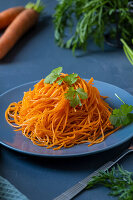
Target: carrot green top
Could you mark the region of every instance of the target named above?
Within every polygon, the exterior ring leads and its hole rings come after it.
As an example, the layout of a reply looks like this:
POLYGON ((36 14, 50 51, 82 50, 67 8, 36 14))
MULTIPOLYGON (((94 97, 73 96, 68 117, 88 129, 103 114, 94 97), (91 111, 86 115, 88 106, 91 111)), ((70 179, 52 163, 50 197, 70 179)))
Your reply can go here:
POLYGON ((43 3, 39 0, 37 0, 36 3, 29 2, 25 7, 27 9, 32 9, 39 13, 41 13, 44 9, 45 7, 43 3))

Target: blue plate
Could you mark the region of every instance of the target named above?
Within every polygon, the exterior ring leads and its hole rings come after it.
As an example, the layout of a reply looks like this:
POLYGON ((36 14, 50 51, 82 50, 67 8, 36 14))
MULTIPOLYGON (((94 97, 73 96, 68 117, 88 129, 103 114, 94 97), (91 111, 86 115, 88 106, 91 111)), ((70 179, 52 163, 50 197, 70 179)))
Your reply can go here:
MULTIPOLYGON (((54 157, 67 157, 80 156, 92 154, 97 153, 108 150, 117 146, 125 142, 130 139, 133 135, 133 123, 119 130, 113 134, 109 136, 101 143, 93 145, 90 147, 86 144, 75 145, 74 147, 55 151, 51 149, 48 149, 44 147, 40 147, 35 145, 28 139, 19 132, 15 132, 11 126, 6 122, 5 117, 5 111, 10 103, 13 102, 17 102, 21 100, 23 96, 25 91, 29 90, 29 88, 33 89, 33 87, 36 82, 31 82, 9 90, 0 96, 0 119, 1 123, 0 130, 0 143, 5 146, 11 149, 19 152, 37 156, 54 157)), ((101 95, 108 96, 107 102, 108 102, 110 106, 115 108, 121 106, 121 102, 115 95, 116 92, 127 104, 132 105, 133 105, 133 96, 128 93, 122 89, 107 83, 102 82, 98 81, 94 81, 94 86, 98 88, 100 92, 101 95)))

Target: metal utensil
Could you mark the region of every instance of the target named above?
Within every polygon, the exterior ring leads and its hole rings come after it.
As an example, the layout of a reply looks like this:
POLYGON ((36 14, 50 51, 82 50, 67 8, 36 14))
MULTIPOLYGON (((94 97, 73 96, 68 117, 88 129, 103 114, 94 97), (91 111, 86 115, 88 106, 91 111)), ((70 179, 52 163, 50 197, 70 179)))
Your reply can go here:
POLYGON ((105 164, 97 170, 82 180, 80 181, 72 187, 57 197, 52 200, 70 200, 74 197, 84 189, 85 189, 89 181, 91 181, 92 177, 98 175, 99 172, 101 171, 105 171, 112 167, 114 165, 121 159, 128 154, 128 153, 133 152, 133 139, 132 141, 128 149, 127 149, 118 156, 120 157, 118 157, 112 161, 110 161, 105 164))

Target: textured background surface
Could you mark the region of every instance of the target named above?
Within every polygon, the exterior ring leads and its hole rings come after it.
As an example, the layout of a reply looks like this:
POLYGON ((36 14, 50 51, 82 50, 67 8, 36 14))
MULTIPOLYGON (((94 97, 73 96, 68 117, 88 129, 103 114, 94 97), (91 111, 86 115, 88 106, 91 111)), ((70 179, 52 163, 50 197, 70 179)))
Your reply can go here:
MULTIPOLYGON (((129 63, 122 50, 113 48, 105 44, 105 50, 103 51, 96 47, 90 40, 87 53, 80 52, 76 52, 77 57, 73 56, 71 51, 57 47, 54 41, 54 30, 51 15, 53 14, 56 1, 50 0, 44 0, 46 7, 46 13, 41 18, 39 23, 20 40, 17 44, 1 62, 0 60, 0 94, 16 86, 43 78, 54 68, 59 66, 63 66, 63 72, 68 73, 76 72, 83 78, 89 78, 93 76, 94 79, 110 83, 122 88, 133 94, 133 66, 129 63)), ((24 194, 31 200, 41 199, 50 200, 95 170, 104 163, 119 154, 128 144, 126 143, 119 147, 110 151, 96 155, 81 158, 71 159, 56 159, 36 158, 17 153, 0 146, 0 175, 8 179, 12 183, 24 194)), ((85 191, 74 199, 85 200, 87 199, 92 200, 116 199, 111 197, 107 197, 108 190, 104 188, 100 187, 90 191, 85 191)), ((9 7, 17 5, 24 5, 28 2, 25 0, 21 1, 13 0, 5 0, 1 2, 0 11, 9 7)), ((123 167, 128 170, 133 171, 133 155, 128 155, 122 162, 123 167)))

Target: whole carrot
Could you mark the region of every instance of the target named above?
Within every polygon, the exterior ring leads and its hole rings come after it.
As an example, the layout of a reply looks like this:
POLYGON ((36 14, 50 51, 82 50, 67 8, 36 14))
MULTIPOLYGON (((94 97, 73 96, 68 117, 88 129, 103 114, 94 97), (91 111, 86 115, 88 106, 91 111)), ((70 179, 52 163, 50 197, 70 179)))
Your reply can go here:
POLYGON ((31 3, 27 4, 27 5, 23 11, 17 16, 7 28, 3 34, 0 39, 0 59, 2 59, 11 49, 16 43, 31 27, 35 25, 38 20, 40 12, 44 9, 44 6, 40 4, 40 1, 38 0, 36 4, 31 3))
POLYGON ((10 8, 1 12, 0 13, 0 29, 4 29, 5 28, 15 19, 17 15, 25 9, 23 6, 18 6, 16 7, 10 8))

